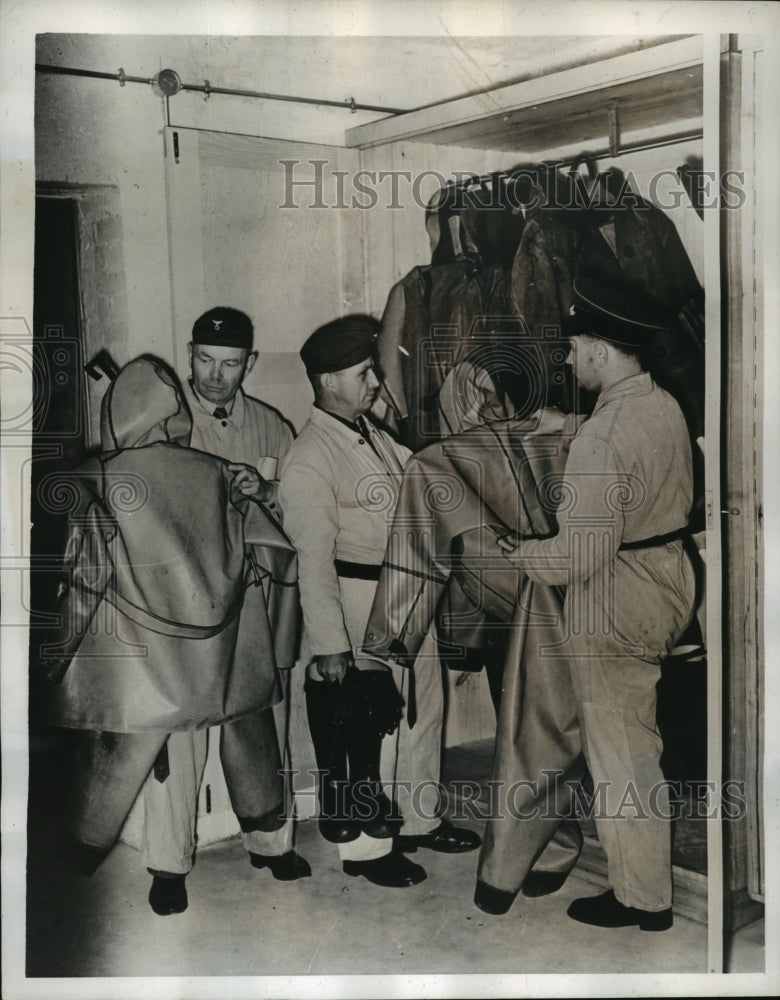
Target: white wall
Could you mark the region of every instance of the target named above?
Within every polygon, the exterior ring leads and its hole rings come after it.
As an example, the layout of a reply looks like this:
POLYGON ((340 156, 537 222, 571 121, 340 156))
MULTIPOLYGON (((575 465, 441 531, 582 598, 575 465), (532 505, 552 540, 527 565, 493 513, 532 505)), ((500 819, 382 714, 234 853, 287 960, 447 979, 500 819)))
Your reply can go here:
POLYGON ((105 330, 105 342, 117 345, 117 360, 121 363, 146 350, 170 357, 170 295, 160 103, 143 90, 108 86, 104 81, 56 77, 39 77, 36 122, 36 181, 76 187, 106 185, 117 188, 122 225, 124 275, 127 300, 127 329, 105 330))

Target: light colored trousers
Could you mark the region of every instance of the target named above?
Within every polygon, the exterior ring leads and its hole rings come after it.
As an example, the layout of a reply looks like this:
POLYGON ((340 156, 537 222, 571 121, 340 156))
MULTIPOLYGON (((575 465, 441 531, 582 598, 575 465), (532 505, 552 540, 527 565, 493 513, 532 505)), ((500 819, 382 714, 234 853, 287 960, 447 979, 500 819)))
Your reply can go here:
MULTIPOLYGON (((142 859, 148 869, 176 874, 186 874, 192 869, 196 842, 197 801, 205 767, 208 747, 208 730, 173 732, 167 740, 170 775, 160 783, 151 771, 144 784, 139 795, 143 818, 142 859)), ((280 829, 268 832, 257 830, 240 833, 246 851, 271 856, 282 855, 292 848, 294 820, 290 815, 280 829)), ((284 791, 284 781, 277 775, 269 773, 263 783, 269 790, 268 809, 273 808, 284 791)), ((281 762, 276 753, 269 753, 269 767, 276 772, 281 762)), ((281 757, 286 756, 287 732, 285 727, 281 742, 281 757)), ((270 729, 274 729, 272 709, 268 709, 270 729)))
POLYGON ((694 572, 678 541, 661 550, 628 554, 641 567, 647 565, 649 582, 642 586, 642 576, 626 595, 619 578, 614 584, 618 599, 604 600, 611 590, 603 578, 593 577, 589 591, 587 580, 568 587, 564 615, 569 627, 567 651, 571 657, 571 673, 584 753, 595 788, 594 809, 598 838, 608 858, 608 879, 617 899, 625 905, 655 912, 672 906, 670 795, 659 763, 663 747, 656 720, 656 686, 660 678, 660 664, 685 628, 694 610, 694 572), (664 588, 655 581, 665 571, 664 588))
MULTIPOLYGON (((208 730, 171 733, 167 742, 170 773, 162 784, 150 772, 141 791, 143 819, 142 858, 144 865, 151 870, 185 875, 192 870, 196 841, 197 801, 206 761, 208 745, 208 730)), ((273 856, 280 855, 291 849, 293 838, 293 820, 290 816, 279 830, 269 832, 261 831, 241 832, 241 838, 246 851, 273 856)))

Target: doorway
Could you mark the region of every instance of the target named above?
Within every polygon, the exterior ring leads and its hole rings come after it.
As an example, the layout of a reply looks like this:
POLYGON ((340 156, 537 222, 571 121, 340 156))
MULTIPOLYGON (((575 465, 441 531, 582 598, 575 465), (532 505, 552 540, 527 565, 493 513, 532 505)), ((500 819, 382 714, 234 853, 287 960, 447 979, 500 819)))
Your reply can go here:
MULTIPOLYGON (((53 621, 72 496, 64 474, 83 459, 88 441, 83 366, 83 347, 79 279, 79 220, 77 199, 38 197, 36 201, 34 262, 32 460, 30 464, 30 658, 32 662, 53 621)), ((48 878, 41 860, 52 850, 52 816, 62 816, 67 733, 40 726, 40 694, 34 673, 31 669, 29 713, 28 884, 28 929, 41 914, 40 905, 47 892, 48 878)))

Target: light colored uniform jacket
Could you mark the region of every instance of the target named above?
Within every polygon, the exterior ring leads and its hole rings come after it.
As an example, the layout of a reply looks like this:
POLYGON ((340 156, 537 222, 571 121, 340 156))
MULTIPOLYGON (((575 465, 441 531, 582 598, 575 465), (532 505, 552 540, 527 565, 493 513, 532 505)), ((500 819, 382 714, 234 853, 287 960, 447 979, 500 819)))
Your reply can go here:
MULTIPOLYGON (((278 479, 278 467, 294 439, 291 427, 275 409, 248 395, 239 386, 227 418, 219 420, 213 416, 214 406, 198 396, 189 381, 183 383, 184 396, 190 410, 193 423, 189 447, 216 455, 229 462, 246 464, 255 469, 267 480, 274 481, 278 479)), ((274 482, 274 493, 265 506, 273 516, 278 517, 278 483, 274 482)))
POLYGON ((681 539, 662 539, 686 527, 693 494, 689 435, 679 405, 645 373, 627 378, 603 392, 572 442, 562 485, 558 517, 559 532, 553 539, 523 541, 513 561, 539 583, 568 584, 564 612, 567 636, 558 649, 569 654, 584 752, 595 788, 605 790, 605 806, 596 810, 597 833, 608 859, 608 881, 622 905, 654 911, 670 907, 672 894, 668 792, 660 765, 662 743, 656 720, 656 687, 660 677, 660 663, 684 630, 693 612, 695 585, 694 570, 681 539), (647 547, 620 550, 621 543, 651 541, 647 547), (626 811, 622 804, 632 794, 637 808, 626 811))
POLYGON ((592 414, 581 426, 570 447, 562 487, 562 501, 557 511, 558 533, 553 539, 521 541, 519 552, 521 566, 533 581, 568 586, 566 606, 570 632, 575 646, 599 647, 599 637, 616 639, 637 655, 655 662, 668 653, 669 639, 683 628, 691 614, 692 578, 690 563, 679 540, 664 545, 621 551, 619 545, 666 535, 687 526, 693 493, 690 439, 682 413, 673 397, 654 383, 646 372, 618 382, 600 395, 592 414))
MULTIPOLYGON (((379 456, 365 438, 328 413, 314 406, 309 419, 284 459, 280 477, 280 496, 286 532, 298 551, 299 585, 305 632, 312 655, 334 654, 348 650, 362 641, 362 632, 355 638, 356 623, 350 629, 349 608, 345 608, 334 559, 373 565, 381 565, 398 496, 399 481, 410 452, 381 430, 371 425, 371 437, 379 456)), ((371 581, 361 581, 368 598, 367 607, 359 611, 364 629, 375 586, 371 581)))

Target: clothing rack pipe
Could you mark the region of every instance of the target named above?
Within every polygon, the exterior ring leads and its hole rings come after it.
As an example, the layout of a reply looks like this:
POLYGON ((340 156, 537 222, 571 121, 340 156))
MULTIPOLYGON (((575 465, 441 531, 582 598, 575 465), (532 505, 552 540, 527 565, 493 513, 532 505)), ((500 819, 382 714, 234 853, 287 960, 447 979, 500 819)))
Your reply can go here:
POLYGON ((475 175, 457 180, 447 181, 447 187, 468 189, 473 186, 490 182, 498 177, 512 180, 540 167, 571 167, 583 162, 614 158, 631 153, 675 145, 688 141, 700 140, 704 136, 701 129, 669 136, 656 140, 630 144, 620 147, 615 152, 608 149, 585 153, 559 160, 543 160, 528 166, 507 171, 503 170, 496 170, 481 176, 475 175))
MULTIPOLYGON (((183 91, 200 92, 208 96, 215 94, 237 96, 276 101, 344 108, 353 112, 358 110, 371 111, 393 115, 398 115, 406 113, 404 109, 390 108, 355 102, 354 98, 337 101, 326 99, 302 97, 231 88, 212 86, 207 80, 203 85, 182 83, 179 89, 183 91)), ((36 72, 57 75, 66 75, 99 79, 106 79, 119 82, 122 87, 127 83, 138 83, 152 85, 153 78, 128 75, 121 69, 115 73, 44 64, 35 64, 36 72)))

